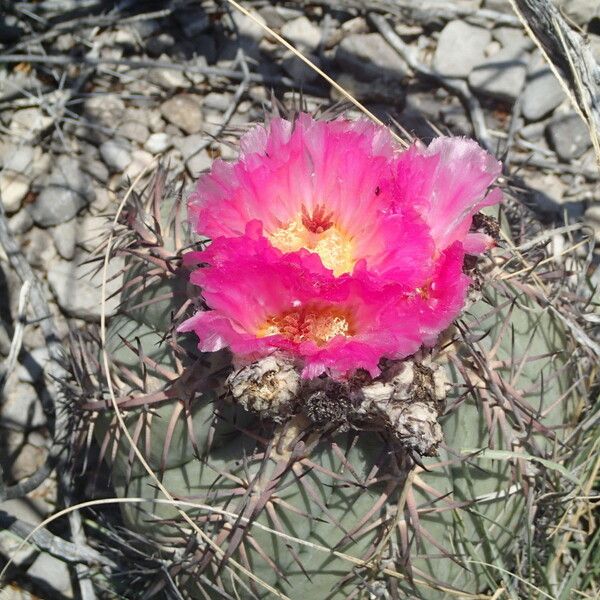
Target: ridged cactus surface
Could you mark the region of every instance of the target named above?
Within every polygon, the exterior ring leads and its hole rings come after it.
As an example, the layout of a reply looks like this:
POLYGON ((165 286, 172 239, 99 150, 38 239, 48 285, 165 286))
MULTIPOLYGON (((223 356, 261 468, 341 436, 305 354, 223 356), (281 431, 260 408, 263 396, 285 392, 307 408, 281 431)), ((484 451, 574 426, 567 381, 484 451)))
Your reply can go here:
MULTIPOLYGON (((350 421, 343 427, 312 423, 303 408, 282 422, 243 409, 232 397, 230 356, 225 352, 200 355, 186 338, 174 333, 175 325, 197 300, 196 290, 187 284, 188 272, 180 257, 191 241, 181 236, 181 198, 165 189, 166 171, 157 173, 149 200, 138 199, 127 206, 117 249, 129 257, 121 311, 108 325, 108 346, 121 409, 132 437, 164 485, 177 500, 203 505, 184 509, 224 552, 218 554, 199 540, 168 503, 122 505, 125 525, 152 541, 158 553, 173 558, 172 549, 179 549, 170 569, 193 598, 268 597, 272 594, 227 563, 229 556, 289 598, 369 598, 391 593, 426 599, 473 596, 502 582, 507 575, 490 564, 514 570, 523 547, 530 546, 527 497, 535 478, 556 481, 551 455, 569 433, 578 349, 528 280, 502 268, 511 251, 505 247, 480 268, 481 291, 432 355, 420 355, 403 367, 419 373, 440 369, 446 374, 446 399, 437 406, 444 438, 436 456, 424 457, 382 430, 360 431, 350 421)), ((95 433, 119 496, 162 498, 160 493, 119 432, 110 403, 105 399, 83 405, 94 412, 95 433)), ((354 393, 366 383, 357 381, 326 393, 333 406, 357 403, 354 393)), ((411 374, 412 395, 405 403, 415 402, 419 392, 411 374)))

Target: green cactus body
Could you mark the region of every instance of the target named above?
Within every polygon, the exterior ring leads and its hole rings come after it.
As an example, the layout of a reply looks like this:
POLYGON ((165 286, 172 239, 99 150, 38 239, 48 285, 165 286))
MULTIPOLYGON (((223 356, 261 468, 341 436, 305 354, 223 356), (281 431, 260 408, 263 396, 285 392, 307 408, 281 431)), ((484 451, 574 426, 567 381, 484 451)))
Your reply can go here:
MULTIPOLYGON (((530 460, 510 461, 512 455, 492 454, 495 458, 465 457, 464 451, 487 448, 547 458, 567 431, 556 427, 568 421, 573 374, 568 368, 573 357, 562 325, 523 288, 498 281, 484 285, 482 299, 471 305, 459 326, 465 336, 435 359, 444 363, 451 386, 447 396, 448 411, 441 419, 445 442, 437 457, 423 458, 423 467, 411 473, 412 459, 377 431, 304 436, 297 445, 278 448, 287 426, 264 423, 222 397, 226 355, 198 356, 181 377, 170 380, 162 371, 177 372, 183 350, 171 344, 172 319, 186 299, 186 273, 170 272, 153 280, 150 266, 131 254, 128 280, 138 276, 140 283, 124 291, 122 313, 110 321, 107 346, 116 370, 127 368, 147 385, 132 385, 120 376, 120 393, 127 426, 153 470, 174 497, 220 510, 184 508, 226 553, 289 598, 339 599, 381 597, 382 590, 399 589, 401 596, 428 599, 466 597, 496 587, 507 575, 482 563, 495 563, 511 569, 527 509, 524 491, 541 465, 530 460), (145 397, 168 390, 169 398, 143 403, 145 397)), ((192 533, 185 528, 172 505, 153 503, 122 505, 124 524, 156 542, 158 548, 184 547, 180 583, 192 598, 271 597, 269 592, 240 574, 201 544, 189 544, 192 533)), ((152 479, 137 462, 122 435, 115 451, 105 452, 111 463, 113 484, 119 496, 161 498, 152 479)), ((114 436, 115 418, 109 409, 96 416, 96 435, 101 445, 114 436)), ((175 255, 174 228, 163 227, 164 245, 175 255)), ((170 204, 164 203, 163 216, 172 212, 170 204)))

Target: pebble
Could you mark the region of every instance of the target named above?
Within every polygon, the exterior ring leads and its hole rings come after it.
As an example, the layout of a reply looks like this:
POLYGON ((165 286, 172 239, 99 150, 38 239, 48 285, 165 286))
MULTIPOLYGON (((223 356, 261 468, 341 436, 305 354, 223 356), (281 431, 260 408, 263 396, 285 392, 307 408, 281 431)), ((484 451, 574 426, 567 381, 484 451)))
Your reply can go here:
POLYGON ((131 161, 123 173, 123 177, 133 180, 147 167, 152 163, 153 155, 145 150, 133 150, 131 157, 131 161))
POLYGON ((96 180, 104 184, 108 181, 110 175, 107 166, 100 160, 83 157, 80 161, 81 168, 90 175, 96 180))
POLYGON ((46 416, 36 390, 31 383, 17 382, 15 384, 8 386, 5 390, 0 414, 3 426, 27 430, 33 428, 38 428, 46 425, 46 416))
POLYGON ((321 32, 320 28, 305 16, 301 16, 286 23, 282 26, 281 31, 282 36, 293 44, 299 50, 303 52, 311 52, 317 49, 321 41, 321 32))
POLYGON ((196 177, 200 173, 209 169, 212 163, 212 159, 209 155, 206 149, 190 157, 186 162, 186 166, 192 177, 196 177))
POLYGON ((3 206, 6 212, 10 214, 17 212, 20 208, 23 200, 26 196, 29 190, 30 184, 29 178, 21 173, 16 172, 4 169, 0 173, 0 192, 3 206))
MULTIPOLYGON (((318 73, 290 51, 284 53, 284 57, 281 61, 281 66, 292 79, 299 84, 306 83, 311 83, 317 81, 320 77, 318 73)), ((320 67, 320 61, 318 57, 305 51, 304 55, 312 61, 316 66, 320 67)))
POLYGON ((526 75, 528 59, 527 53, 521 48, 507 48, 502 49, 492 56, 474 67, 468 78, 469 84, 475 91, 483 94, 493 96, 499 99, 513 103, 519 95, 524 84, 526 75))
POLYGON ((560 159, 565 162, 568 162, 583 155, 591 145, 590 133, 586 125, 578 115, 574 113, 563 115, 555 116, 547 126, 546 131, 549 142, 560 159))
POLYGON ((153 133, 149 136, 144 145, 145 150, 153 154, 159 154, 167 150, 171 145, 171 140, 169 135, 163 132, 156 132, 158 133, 153 133))
POLYGON ((66 563, 45 552, 41 552, 27 571, 27 576, 36 582, 36 580, 46 588, 46 593, 59 595, 63 598, 73 598, 74 596, 69 569, 66 563))
POLYGON ((32 266, 39 268, 44 268, 46 264, 56 256, 56 250, 50 233, 44 229, 33 226, 25 235, 22 241, 23 249, 25 257, 32 266))
POLYGON ((204 8, 200 7, 189 6, 181 8, 175 11, 174 15, 184 34, 187 38, 192 38, 206 31, 210 25, 209 15, 204 8))
POLYGON ((121 120, 125 109, 125 104, 123 100, 116 95, 112 94, 98 94, 97 96, 93 96, 85 100, 83 113, 89 119, 97 124, 100 124, 112 130, 116 127, 121 120))
MULTIPOLYGON (((50 266, 47 276, 50 287, 60 307, 71 316, 76 317, 89 321, 99 321, 101 313, 101 293, 102 271, 94 272, 90 265, 77 265, 63 260, 59 260, 50 266), (75 288, 78 293, 72 293, 75 288)), ((106 315, 110 316, 115 313, 119 302, 119 293, 111 298, 111 294, 120 290, 122 286, 122 274, 118 274, 123 267, 123 261, 119 259, 112 259, 109 263, 107 279, 107 290, 106 315)))
POLYGON ((30 352, 25 352, 21 363, 17 369, 17 377, 20 382, 31 384, 35 384, 42 379, 45 367, 49 360, 49 353, 47 347, 43 346, 33 350, 30 352))
POLYGON ((74 257, 77 239, 77 220, 72 220, 65 223, 60 224, 53 228, 52 229, 52 235, 56 249, 59 255, 66 260, 70 260, 74 257))
MULTIPOLYGON (((387 104, 393 104, 396 110, 402 110, 405 104, 406 92, 404 87, 399 80, 395 79, 376 78, 368 82, 361 81, 352 75, 346 73, 342 73, 335 79, 341 86, 359 100, 387 104)), ((341 94, 338 90, 332 87, 330 91, 330 96, 333 101, 345 101, 346 97, 341 94)))
POLYGON ((344 38, 336 49, 335 58, 340 67, 362 80, 369 80, 386 76, 392 78, 403 78, 406 73, 406 65, 379 33, 371 33, 367 34, 351 34, 344 38))
POLYGON ((556 4, 564 13, 567 16, 580 26, 584 27, 595 17, 600 18, 600 5, 597 0, 556 0, 556 4))
POLYGON ((203 121, 201 108, 198 101, 192 95, 186 94, 179 94, 162 103, 161 108, 161 113, 166 120, 176 126, 187 134, 194 134, 201 130, 203 121))
POLYGON ((433 62, 433 68, 441 74, 448 77, 466 78, 474 67, 485 60, 485 50, 491 40, 491 33, 486 29, 470 25, 459 19, 448 23, 440 34, 433 62))
POLYGON ((175 45, 175 38, 169 33, 164 32, 148 39, 145 44, 145 49, 149 56, 156 58, 165 53, 175 45))
MULTIPOLYGON (((596 204, 591 206, 587 208, 584 214, 584 220, 587 224, 591 226, 594 231, 595 239, 597 243, 600 243, 600 205, 596 204)), ((600 273, 600 267, 598 272, 600 273)))
POLYGON ((18 145, 8 144, 3 150, 3 168, 0 174, 0 192, 5 210, 10 214, 18 211, 30 188, 32 180, 40 174, 48 167, 49 161, 48 155, 43 155, 40 146, 18 145))
MULTIPOLYGON (((252 19, 241 13, 236 10, 230 12, 231 19, 234 23, 239 35, 255 42, 259 42, 264 36, 266 32, 261 26, 252 19)), ((260 14, 254 14, 255 18, 265 26, 266 22, 260 14)))
POLYGON ((511 27, 497 27, 492 32, 493 37, 501 44, 502 48, 512 49, 514 51, 521 50, 526 51, 533 48, 534 44, 528 36, 519 29, 511 27))
MULTIPOLYGON (((162 88, 169 90, 174 90, 180 88, 185 88, 189 87, 190 83, 183 72, 175 69, 165 68, 156 68, 150 70, 148 74, 148 81, 162 88)), ((162 54, 159 60, 169 62, 171 58, 162 54)))
POLYGON ((203 98, 203 102, 202 104, 203 108, 213 109, 221 112, 225 112, 230 105, 232 98, 232 94, 215 92, 210 92, 203 98))
POLYGON ((80 210, 94 199, 95 195, 91 177, 80 168, 79 160, 62 154, 58 159, 55 166, 45 182, 35 202, 29 206, 32 218, 36 224, 42 227, 47 227, 68 221, 74 217, 80 210))
POLYGON ((125 140, 119 139, 110 139, 100 145, 100 154, 104 162, 111 171, 118 173, 123 171, 129 164, 131 160, 130 146, 125 140))
POLYGON ((13 216, 8 220, 8 227, 10 232, 14 235, 20 235, 30 230, 33 225, 33 220, 29 212, 25 210, 20 210, 13 216))
POLYGON ((143 123, 138 121, 126 121, 118 127, 118 134, 125 138, 143 145, 149 137, 150 133, 147 126, 143 123))
POLYGON ((176 139, 175 144, 176 148, 180 151, 185 161, 187 161, 191 156, 197 152, 199 148, 207 142, 206 136, 202 134, 196 134, 176 139))
POLYGON ((54 119, 47 115, 39 108, 34 107, 19 110, 15 112, 11 120, 10 127, 10 131, 24 141, 32 142, 43 131, 52 125, 54 119))
POLYGON ((523 116, 530 121, 536 121, 545 117, 555 109, 565 99, 565 95, 560 84, 548 66, 546 66, 541 56, 537 55, 532 61, 527 78, 526 86, 521 99, 521 111, 523 116))

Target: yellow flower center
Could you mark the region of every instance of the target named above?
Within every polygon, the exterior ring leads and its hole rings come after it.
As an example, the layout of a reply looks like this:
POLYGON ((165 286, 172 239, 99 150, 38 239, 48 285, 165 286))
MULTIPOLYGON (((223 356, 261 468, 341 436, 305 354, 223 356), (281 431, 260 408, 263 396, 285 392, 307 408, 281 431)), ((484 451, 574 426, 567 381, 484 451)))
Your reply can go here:
POLYGON ((299 343, 306 341, 311 341, 321 347, 338 335, 349 337, 353 334, 350 315, 345 311, 336 307, 318 306, 307 306, 299 308, 294 308, 268 318, 259 329, 257 335, 259 337, 265 337, 273 335, 281 335, 290 340, 299 343))
POLYGON ((326 213, 323 206, 317 205, 310 216, 303 206, 301 214, 297 215, 295 219, 271 232, 265 234, 273 246, 284 252, 294 252, 302 248, 306 249, 319 255, 324 266, 332 270, 336 276, 351 272, 354 266, 354 245, 351 237, 331 220, 332 215, 326 213))

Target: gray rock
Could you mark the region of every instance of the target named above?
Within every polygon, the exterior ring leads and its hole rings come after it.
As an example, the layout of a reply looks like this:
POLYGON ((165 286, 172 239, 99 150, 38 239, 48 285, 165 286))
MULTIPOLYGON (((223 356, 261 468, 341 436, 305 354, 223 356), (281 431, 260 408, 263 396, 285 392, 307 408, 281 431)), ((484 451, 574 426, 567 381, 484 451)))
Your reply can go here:
POLYGON ((6 213, 13 213, 18 211, 29 190, 32 180, 47 168, 48 159, 42 155, 42 149, 38 146, 34 147, 26 145, 18 145, 8 144, 3 150, 3 167, 0 173, 0 192, 6 213))
MULTIPOLYGON (((376 78, 368 82, 361 81, 351 75, 346 73, 342 73, 335 79, 341 86, 359 100, 365 102, 371 102, 387 104, 393 104, 396 110, 402 110, 405 103, 406 93, 405 88, 398 79, 391 80, 384 78, 376 78)), ((346 97, 341 94, 338 90, 332 87, 330 91, 330 96, 333 101, 346 101, 346 97)))
POLYGON ((285 23, 281 29, 281 34, 297 48, 303 52, 311 52, 317 49, 321 40, 321 33, 320 28, 305 16, 302 16, 285 23))
MULTIPOLYGON (((591 226, 594 232, 595 239, 597 243, 600 243, 600 204, 596 204, 587 208, 584 214, 584 220, 587 225, 591 226)), ((599 279, 600 277, 600 266, 597 271, 599 279)))
POLYGON ((25 354, 21 363, 17 369, 17 377, 20 382, 31 384, 34 384, 41 380, 43 376, 44 370, 49 360, 49 353, 47 347, 43 346, 25 354))
POLYGON ((36 200, 29 208, 35 223, 43 227, 47 227, 65 222, 71 219, 84 207, 94 199, 95 193, 90 176, 82 170, 77 159, 66 156, 61 156, 50 174, 45 181, 41 191, 36 200))
POLYGON ((581 26, 585 26, 595 17, 600 17, 600 5, 597 0, 556 0, 556 3, 561 10, 576 23, 581 26))
POLYGON ((578 115, 574 113, 565 115, 557 116, 552 119, 548 125, 546 131, 549 142, 561 160, 566 162, 579 157, 592 145, 589 131, 586 125, 578 115))
POLYGON ((203 108, 206 108, 219 111, 224 113, 230 105, 232 99, 232 95, 228 93, 210 92, 203 99, 203 108))
MULTIPOLYGON (((305 83, 311 83, 319 79, 319 74, 295 55, 291 52, 286 52, 281 62, 281 66, 292 79, 300 84, 305 83)), ((312 61, 316 66, 320 67, 320 61, 318 57, 305 51, 304 55, 312 61)))
POLYGON ((136 142, 142 145, 146 142, 150 134, 148 128, 144 123, 137 121, 127 121, 118 127, 118 133, 125 138, 136 142))
POLYGON ((52 229, 52 235, 54 243, 59 255, 66 260, 70 260, 74 257, 77 238, 77 228, 78 226, 76 220, 71 220, 71 221, 58 225, 52 229))
POLYGON ((34 160, 34 148, 30 146, 21 146, 19 147, 13 147, 11 152, 6 157, 3 163, 3 168, 9 170, 20 173, 27 174, 31 173, 34 160))
POLYGON ((15 235, 20 235, 30 230, 33 225, 33 220, 29 212, 25 210, 20 210, 13 216, 8 220, 8 225, 9 231, 15 235))
POLYGON ((369 80, 386 76, 392 78, 403 78, 407 70, 405 64, 395 51, 391 48, 379 33, 370 33, 368 34, 351 34, 344 38, 337 48, 335 56, 336 60, 341 67, 362 80, 369 80))
POLYGON ((132 153, 132 157, 131 161, 123 173, 123 177, 133 181, 145 168, 149 166, 153 159, 152 154, 144 150, 134 150, 132 153))
POLYGON ((153 154, 159 154, 167 150, 171 145, 171 140, 169 135, 163 132, 158 132, 150 135, 143 147, 149 152, 153 154))
POLYGON ((32 428, 38 428, 46 425, 46 416, 36 390, 30 383, 19 382, 6 388, 2 404, 0 413, 2 424, 9 427, 14 427, 26 430, 32 428))
POLYGON ((520 50, 530 50, 534 45, 529 36, 522 32, 521 29, 517 29, 512 27, 497 27, 492 32, 493 37, 501 44, 502 48, 507 48, 515 51, 520 50))
POLYGON ((103 94, 86 99, 84 103, 84 112, 85 116, 94 122, 102 125, 110 129, 114 129, 121 122, 125 109, 125 104, 123 100, 116 95, 112 94, 103 94))
POLYGON ((124 140, 118 138, 105 141, 100 147, 100 154, 104 162, 112 172, 121 172, 128 166, 131 161, 130 145, 124 140))
MULTIPOLYGON (((71 316, 80 318, 89 321, 99 321, 101 313, 101 293, 102 271, 93 272, 88 265, 77 266, 67 261, 57 261, 50 268, 47 275, 50 287, 61 309, 71 316)), ((123 261, 119 259, 114 259, 109 262, 107 281, 107 292, 106 315, 109 316, 115 313, 119 302, 119 293, 110 299, 110 295, 120 290, 122 286, 122 275, 123 261)))
POLYGON ((209 15, 207 13, 202 7, 191 7, 181 8, 174 13, 175 18, 183 31, 186 37, 192 38, 206 31, 210 25, 209 15))
POLYGON ((26 258, 31 265, 43 269, 56 255, 55 247, 52 241, 52 236, 45 229, 41 229, 37 227, 34 227, 25 234, 25 239, 23 240, 24 252, 26 258))
POLYGON ((193 134, 199 132, 202 127, 202 112, 199 104, 193 96, 188 94, 179 94, 162 103, 161 108, 161 113, 166 120, 176 126, 187 134, 193 134))
POLYGON ((474 67, 469 76, 468 80, 471 87, 477 92, 488 95, 513 103, 519 95, 524 84, 527 69, 528 59, 527 53, 521 48, 503 48, 496 54, 474 67))
POLYGON ((67 564, 45 552, 41 552, 30 567, 27 573, 28 577, 36 581, 44 587, 51 588, 47 591, 57 593, 63 597, 69 598, 73 598, 73 590, 69 570, 67 564))
POLYGON ((433 61, 433 68, 440 73, 448 77, 461 77, 466 78, 474 67, 485 60, 485 50, 491 39, 491 33, 486 29, 470 25, 459 19, 448 23, 441 32, 433 61))
MULTIPOLYGON (((190 83, 183 72, 174 69, 164 68, 156 68, 150 70, 148 74, 148 81, 162 88, 169 90, 174 90, 180 88, 185 88, 189 87, 190 83)), ((161 55, 158 60, 169 61, 169 57, 165 55, 161 55)))
POLYGON ((200 173, 209 169, 212 163, 212 159, 209 155, 206 149, 190 157, 186 162, 186 166, 192 177, 196 177, 200 173))
POLYGON ((521 99, 522 104, 521 111, 524 117, 532 122, 541 119, 546 116, 551 112, 565 99, 565 95, 560 84, 550 69, 544 62, 541 56, 537 55, 532 61, 528 74, 526 86, 521 99))
POLYGON ((162 31, 159 35, 152 37, 147 40, 145 45, 146 51, 150 56, 156 58, 165 53, 175 45, 175 38, 170 34, 162 31))
POLYGON ((29 191, 30 183, 29 177, 21 173, 3 169, 0 173, 0 192, 2 203, 6 212, 10 214, 17 212, 21 206, 23 200, 29 191))
POLYGON ((196 134, 176 139, 175 144, 176 148, 180 151, 185 161, 186 161, 193 155, 198 152, 199 148, 205 144, 207 140, 206 136, 202 134, 196 134))
POLYGON ((81 168, 95 179, 100 182, 104 184, 108 183, 109 175, 109 171, 105 164, 101 161, 96 159, 83 158, 80 162, 81 168))
POLYGON ((536 142, 542 139, 544 135, 546 124, 542 122, 535 122, 537 123, 532 123, 523 127, 518 130, 518 135, 522 138, 528 141, 532 142, 536 142))
POLYGON ((52 125, 53 118, 44 113, 40 108, 34 107, 18 110, 14 113, 10 125, 10 130, 18 137, 25 141, 31 142, 42 132, 52 125))
MULTIPOLYGON (((247 38, 255 42, 259 42, 265 35, 265 30, 253 20, 238 11, 235 10, 230 13, 231 18, 234 23, 238 33, 242 37, 247 38)), ((262 23, 266 24, 265 20, 258 14, 253 15, 262 23)))

